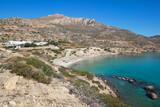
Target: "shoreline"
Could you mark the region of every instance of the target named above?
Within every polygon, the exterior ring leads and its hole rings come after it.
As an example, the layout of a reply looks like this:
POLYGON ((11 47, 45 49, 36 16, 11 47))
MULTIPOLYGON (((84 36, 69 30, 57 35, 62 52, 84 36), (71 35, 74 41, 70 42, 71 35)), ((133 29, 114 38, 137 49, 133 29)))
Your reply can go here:
MULTIPOLYGON (((88 60, 92 58, 107 57, 118 55, 119 54, 115 53, 105 52, 107 53, 102 53, 104 54, 100 53, 95 55, 90 55, 90 56, 88 55, 84 56, 86 55, 82 56, 67 56, 63 57, 53 60, 53 61, 52 63, 58 66, 61 66, 67 68, 72 69, 71 66, 73 66, 73 65, 85 60, 88 60)), ((106 78, 105 80, 97 75, 94 77, 98 79, 98 82, 99 80, 101 84, 105 83, 106 87, 109 87, 106 89, 106 93, 107 91, 108 95, 112 95, 111 96, 119 98, 119 94, 118 94, 116 89, 111 86, 111 85, 106 82, 107 80, 106 78)))
POLYGON ((64 67, 69 68, 73 65, 85 60, 88 60, 92 58, 105 57, 114 56, 119 54, 113 53, 105 53, 107 54, 102 54, 90 56, 69 56, 58 58, 52 61, 53 64, 64 67))

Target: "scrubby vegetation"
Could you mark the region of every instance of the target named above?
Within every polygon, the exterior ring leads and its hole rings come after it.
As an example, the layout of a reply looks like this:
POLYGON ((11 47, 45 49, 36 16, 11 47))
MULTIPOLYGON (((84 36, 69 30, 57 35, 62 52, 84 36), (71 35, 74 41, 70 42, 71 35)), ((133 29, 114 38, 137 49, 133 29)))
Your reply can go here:
POLYGON ((72 93, 76 94, 76 95, 80 96, 80 99, 87 104, 89 104, 93 102, 99 103, 101 107, 129 107, 129 106, 125 104, 120 100, 117 98, 112 97, 109 95, 103 94, 99 94, 100 90, 104 88, 100 83, 101 82, 93 80, 94 75, 90 74, 89 72, 81 71, 77 71, 61 67, 60 66, 59 72, 60 70, 60 74, 58 74, 53 70, 51 66, 48 65, 44 62, 37 58, 33 57, 25 57, 27 58, 21 57, 15 57, 8 60, 8 64, 6 65, 10 65, 8 67, 11 71, 11 72, 29 79, 33 79, 39 82, 43 83, 48 84, 51 82, 51 78, 53 77, 57 77, 58 75, 67 78, 69 78, 70 82, 73 87, 72 88, 72 93), (91 86, 90 83, 84 80, 77 78, 77 76, 83 76, 85 77, 93 83, 97 84, 97 86, 91 86))
POLYGON ((87 82, 83 80, 78 79, 73 81, 72 80, 74 87, 75 85, 75 89, 73 89, 73 93, 77 94, 83 98, 81 98, 85 103, 89 104, 93 102, 95 102, 99 103, 101 107, 131 107, 127 105, 122 102, 119 98, 115 98, 109 95, 103 94, 103 95, 99 93, 99 89, 98 88, 94 86, 90 86, 88 82, 87 84, 87 82))
POLYGON ((101 82, 92 80, 92 84, 93 83, 97 84, 99 88, 103 90, 105 88, 99 83, 101 82))
POLYGON ((58 46, 59 45, 58 41, 53 40, 50 40, 49 39, 48 44, 58 46))
POLYGON ((26 58, 20 57, 15 57, 17 58, 13 58, 9 60, 8 68, 11 69, 11 73, 16 73, 16 74, 24 77, 29 79, 33 79, 39 82, 49 84, 51 82, 51 78, 54 77, 56 77, 56 74, 52 68, 48 65, 41 61, 37 58, 30 57, 26 58))
POLYGON ((38 59, 38 58, 31 57, 26 59, 27 64, 34 66, 34 67, 42 70, 45 75, 49 76, 53 76, 54 74, 53 69, 48 65, 38 59))
POLYGON ((92 80, 94 76, 94 75, 86 71, 80 71, 74 70, 70 72, 74 73, 73 74, 81 76, 85 76, 90 80, 92 80))
POLYGON ((60 50, 52 50, 53 52, 57 54, 61 54, 62 51, 60 50))
POLYGON ((24 47, 37 47, 37 45, 33 43, 28 43, 24 44, 24 47))
POLYGON ((71 43, 67 40, 63 40, 59 39, 60 40, 48 40, 48 44, 58 46, 64 44, 66 44, 71 43))
POLYGON ((20 63, 15 63, 14 66, 11 71, 12 73, 16 73, 18 75, 25 77, 25 78, 37 80, 39 82, 49 84, 51 80, 51 78, 47 76, 42 72, 40 72, 37 70, 33 68, 32 67, 32 66, 26 64, 20 63))

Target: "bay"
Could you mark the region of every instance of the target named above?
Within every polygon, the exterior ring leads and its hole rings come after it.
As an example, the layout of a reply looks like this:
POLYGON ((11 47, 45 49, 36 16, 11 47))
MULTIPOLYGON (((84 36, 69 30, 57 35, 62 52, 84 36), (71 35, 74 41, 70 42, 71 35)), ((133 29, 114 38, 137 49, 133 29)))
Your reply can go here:
MULTIPOLYGON (((146 54, 134 56, 119 56, 103 57, 99 57, 86 60, 80 62, 73 65, 72 68, 78 70, 88 71, 94 74, 98 75, 102 75, 106 77, 112 76, 114 75, 118 76, 134 78, 137 80, 138 80, 150 83, 155 85, 158 87, 160 87, 160 54, 156 53, 149 53, 151 54, 146 54)), ((109 80, 114 87, 118 90, 120 95, 122 99, 123 100, 134 107, 160 107, 160 100, 152 100, 145 96, 145 91, 139 87, 134 86, 128 83, 128 82, 118 80, 111 78, 113 79, 109 79, 109 80)))

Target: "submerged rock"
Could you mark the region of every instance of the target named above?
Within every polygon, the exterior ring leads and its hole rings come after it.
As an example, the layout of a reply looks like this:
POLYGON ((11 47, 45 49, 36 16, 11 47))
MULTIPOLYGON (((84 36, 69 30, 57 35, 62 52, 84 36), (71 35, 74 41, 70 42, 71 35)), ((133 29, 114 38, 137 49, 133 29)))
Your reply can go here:
POLYGON ((158 95, 156 93, 148 91, 146 95, 150 98, 154 100, 158 99, 158 95))
POLYGON ((155 87, 152 85, 146 85, 148 86, 144 86, 144 89, 148 91, 155 91, 155 87))
POLYGON ((159 99, 158 98, 157 89, 152 85, 148 85, 148 83, 140 81, 138 81, 132 78, 127 77, 113 76, 112 77, 119 80, 125 81, 131 84, 141 88, 145 90, 146 94, 147 97, 153 100, 159 99))

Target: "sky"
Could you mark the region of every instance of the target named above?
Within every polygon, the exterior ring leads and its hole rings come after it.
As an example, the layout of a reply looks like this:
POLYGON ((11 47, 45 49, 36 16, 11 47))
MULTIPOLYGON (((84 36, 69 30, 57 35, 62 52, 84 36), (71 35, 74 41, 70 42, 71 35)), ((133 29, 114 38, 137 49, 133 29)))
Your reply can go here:
POLYGON ((147 36, 151 36, 155 35, 160 34, 160 0, 0 0, 0 18, 16 17, 27 18, 39 18, 37 17, 47 16, 51 14, 55 14, 57 13, 72 17, 80 17, 93 18, 97 20, 99 22, 103 23, 107 25, 114 26, 125 29, 127 29, 136 33, 141 34, 147 36))

